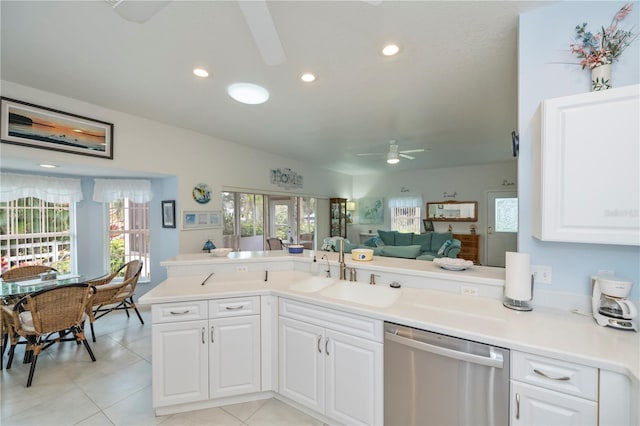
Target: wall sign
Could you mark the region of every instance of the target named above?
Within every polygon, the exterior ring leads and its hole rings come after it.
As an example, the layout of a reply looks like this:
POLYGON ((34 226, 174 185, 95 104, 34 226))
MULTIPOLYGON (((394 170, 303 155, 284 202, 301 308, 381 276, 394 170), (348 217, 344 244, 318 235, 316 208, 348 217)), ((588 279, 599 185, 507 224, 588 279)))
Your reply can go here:
POLYGON ((272 169, 270 172, 270 182, 278 186, 289 189, 296 188, 303 188, 303 176, 293 171, 289 168, 285 168, 283 169, 272 169))

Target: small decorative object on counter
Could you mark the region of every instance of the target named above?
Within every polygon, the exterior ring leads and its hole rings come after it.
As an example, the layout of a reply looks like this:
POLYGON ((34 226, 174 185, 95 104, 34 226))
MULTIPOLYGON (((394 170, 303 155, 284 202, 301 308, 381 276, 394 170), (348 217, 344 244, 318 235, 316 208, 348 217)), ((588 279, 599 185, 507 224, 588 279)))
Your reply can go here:
POLYGON ((588 67, 592 74, 592 91, 606 90, 612 88, 611 75, 611 64, 619 59, 624 50, 639 36, 628 29, 628 31, 618 28, 618 24, 633 10, 633 3, 627 3, 615 14, 608 28, 601 27, 601 31, 594 34, 586 29, 587 23, 575 26, 576 34, 574 42, 570 44, 570 51, 580 59, 579 65, 584 69, 588 67))
POLYGON ((474 235, 476 234, 477 226, 475 224, 471 224, 473 225, 470 225, 470 234, 474 235))
POLYGON ((205 242, 205 243, 202 250, 206 252, 210 252, 210 250, 212 250, 216 249, 216 247, 214 243, 209 239, 205 242))
POLYGON ((449 232, 452 232, 453 230, 452 226, 453 225, 449 224, 448 229, 449 232))

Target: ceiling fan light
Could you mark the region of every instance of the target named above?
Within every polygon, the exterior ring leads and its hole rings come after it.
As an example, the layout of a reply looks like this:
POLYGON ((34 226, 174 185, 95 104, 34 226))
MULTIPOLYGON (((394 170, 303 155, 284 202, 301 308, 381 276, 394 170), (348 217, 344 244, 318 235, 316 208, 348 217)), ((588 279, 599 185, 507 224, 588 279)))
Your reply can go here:
POLYGON ((382 54, 385 56, 393 56, 397 54, 398 54, 399 50, 400 50, 398 45, 394 44, 389 44, 385 46, 384 46, 382 50, 382 54))
POLYGON ((265 102, 269 99, 269 93, 264 87, 249 83, 235 83, 227 87, 228 94, 236 101, 247 104, 261 104, 265 102))
POLYGON ((300 77, 300 78, 303 82, 310 83, 315 81, 316 80, 316 76, 312 73, 303 73, 300 77))
POLYGON ((207 70, 203 68, 194 68, 193 71, 194 75, 199 76, 197 77, 205 78, 209 76, 209 74, 207 70))
POLYGON ((400 160, 399 159, 398 153, 392 151, 387 154, 387 163, 390 164, 395 164, 399 163, 400 160))

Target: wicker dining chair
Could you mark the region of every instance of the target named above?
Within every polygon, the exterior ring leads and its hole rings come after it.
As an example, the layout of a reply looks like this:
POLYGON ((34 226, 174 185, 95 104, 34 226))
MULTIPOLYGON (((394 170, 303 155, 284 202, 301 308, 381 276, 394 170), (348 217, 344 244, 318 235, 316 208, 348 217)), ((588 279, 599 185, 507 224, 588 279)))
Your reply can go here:
POLYGON ((281 240, 277 238, 267 238, 266 242, 269 250, 281 250, 283 249, 283 245, 281 240))
POLYGON ((12 341, 7 364, 7 369, 11 368, 18 336, 24 337, 27 341, 26 354, 26 361, 31 363, 27 384, 27 388, 31 386, 39 354, 55 343, 66 341, 74 341, 79 344, 83 343, 92 361, 97 361, 84 335, 83 324, 86 318, 86 311, 95 288, 85 284, 72 284, 68 285, 47 288, 25 296, 16 302, 12 309, 2 308, 5 314, 10 313, 10 327, 14 333, 10 333, 12 341), (65 338, 70 332, 74 337, 65 338))
POLYGON ((95 287, 96 291, 92 299, 90 308, 88 311, 92 336, 92 341, 96 341, 94 329, 94 321, 115 310, 125 310, 127 317, 129 317, 129 309, 134 309, 141 323, 144 324, 143 319, 133 299, 137 283, 141 273, 143 265, 142 261, 138 260, 134 260, 125 264, 115 272, 105 277, 93 280, 87 281, 88 284, 95 287), (120 273, 124 270, 123 282, 114 282, 114 280, 120 273))
POLYGON ((2 273, 2 280, 6 282, 15 281, 32 278, 38 277, 39 274, 47 272, 57 272, 57 269, 44 265, 25 265, 16 267, 8 270, 2 273))

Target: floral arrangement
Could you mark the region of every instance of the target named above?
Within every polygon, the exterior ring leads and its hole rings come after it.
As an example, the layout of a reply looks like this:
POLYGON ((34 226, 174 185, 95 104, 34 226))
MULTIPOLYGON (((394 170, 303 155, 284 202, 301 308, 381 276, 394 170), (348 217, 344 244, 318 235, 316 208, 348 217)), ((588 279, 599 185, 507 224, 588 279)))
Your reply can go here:
POLYGON ((602 27, 601 31, 594 34, 586 30, 587 22, 576 26, 576 37, 573 43, 570 44, 571 53, 575 54, 581 60, 579 63, 583 69, 587 68, 592 69, 605 64, 610 64, 619 58, 625 49, 639 36, 630 30, 625 30, 618 28, 618 24, 632 11, 633 5, 629 3, 623 6, 614 16, 610 25, 606 28, 602 27))

